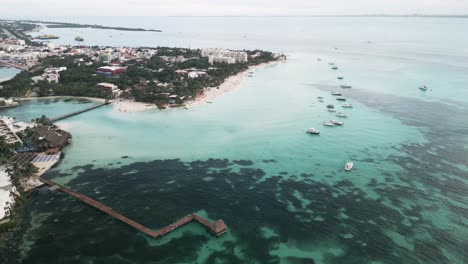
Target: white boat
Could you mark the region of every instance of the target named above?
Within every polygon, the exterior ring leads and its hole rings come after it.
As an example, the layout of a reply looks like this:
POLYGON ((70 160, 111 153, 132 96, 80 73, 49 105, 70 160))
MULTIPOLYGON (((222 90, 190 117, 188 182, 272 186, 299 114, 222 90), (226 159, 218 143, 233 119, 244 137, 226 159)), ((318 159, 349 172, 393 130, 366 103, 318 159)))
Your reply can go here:
POLYGON ((339 121, 335 120, 331 120, 328 122, 330 122, 334 125, 340 126, 344 125, 344 122, 339 121))
POLYGON ((336 96, 342 96, 342 94, 338 92, 332 92, 331 95, 336 96))
POLYGON ((425 91, 427 90, 427 86, 425 85, 423 85, 419 87, 420 90, 425 91))
POLYGON ((319 132, 318 130, 314 128, 311 128, 307 130, 306 133, 309 134, 313 134, 317 135, 320 134, 320 130, 319 132))
POLYGON ((353 162, 348 162, 345 166, 345 170, 348 171, 350 171, 353 167, 353 162))
POLYGON ((339 112, 335 115, 338 117, 347 117, 347 115, 346 114, 342 112, 339 112))
POLYGON ((352 108, 353 106, 351 104, 347 103, 346 104, 342 104, 341 107, 346 108, 352 108))
POLYGON ((352 86, 348 85, 340 85, 341 88, 352 88, 352 86))
POLYGON ((330 126, 331 127, 335 125, 331 122, 329 121, 328 121, 321 123, 325 126, 330 126))

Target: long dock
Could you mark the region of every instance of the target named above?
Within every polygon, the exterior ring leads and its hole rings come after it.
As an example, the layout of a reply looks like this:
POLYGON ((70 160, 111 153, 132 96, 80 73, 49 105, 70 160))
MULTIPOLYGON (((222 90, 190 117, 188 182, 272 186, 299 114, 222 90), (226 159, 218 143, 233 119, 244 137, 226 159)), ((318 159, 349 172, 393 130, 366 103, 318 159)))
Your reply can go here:
POLYGON ((206 228, 213 234, 216 236, 219 236, 223 234, 227 231, 227 227, 223 220, 218 220, 214 223, 210 223, 209 221, 202 217, 194 213, 184 217, 173 223, 164 227, 157 231, 154 231, 114 211, 109 207, 89 197, 79 193, 73 191, 63 186, 57 184, 49 180, 45 179, 41 177, 40 180, 51 187, 54 190, 58 190, 68 194, 85 203, 92 206, 134 228, 154 238, 160 237, 165 235, 184 225, 194 221, 198 222, 206 228))
POLYGON ((56 117, 51 119, 51 122, 57 122, 57 121, 65 119, 73 116, 78 115, 85 112, 90 111, 97 108, 113 103, 108 101, 107 101, 104 103, 98 104, 98 105, 87 108, 77 111, 73 112, 60 116, 56 117))

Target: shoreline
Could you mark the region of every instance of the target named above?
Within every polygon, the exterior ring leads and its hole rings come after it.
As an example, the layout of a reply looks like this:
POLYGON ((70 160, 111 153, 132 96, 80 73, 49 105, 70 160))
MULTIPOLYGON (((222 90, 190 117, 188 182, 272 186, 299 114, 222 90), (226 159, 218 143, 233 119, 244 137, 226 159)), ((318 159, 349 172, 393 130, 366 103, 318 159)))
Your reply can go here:
MULTIPOLYGON (((286 60, 278 60, 251 66, 245 70, 236 74, 226 78, 223 83, 219 87, 219 89, 214 87, 208 87, 204 89, 203 93, 192 100, 186 102, 183 106, 185 108, 190 108, 209 103, 215 99, 238 88, 249 74, 251 72, 264 67, 286 62, 286 60)), ((141 102, 125 99, 115 99, 112 104, 114 112, 126 113, 143 112, 158 109, 156 104, 141 102)), ((24 101, 38 99, 57 99, 61 98, 66 99, 85 99, 97 102, 104 103, 106 99, 92 97, 70 96, 47 96, 45 97, 27 97, 17 98, 18 101, 24 101)), ((170 107, 167 109, 171 109, 174 107, 170 107)))
POLYGON ((226 78, 223 83, 219 87, 219 89, 215 87, 206 87, 203 93, 192 100, 186 102, 185 107, 189 108, 212 102, 214 99, 232 91, 240 87, 241 84, 249 74, 249 72, 257 70, 264 67, 272 65, 286 62, 286 60, 276 60, 278 61, 273 61, 256 65, 251 66, 247 69, 232 76, 226 78))

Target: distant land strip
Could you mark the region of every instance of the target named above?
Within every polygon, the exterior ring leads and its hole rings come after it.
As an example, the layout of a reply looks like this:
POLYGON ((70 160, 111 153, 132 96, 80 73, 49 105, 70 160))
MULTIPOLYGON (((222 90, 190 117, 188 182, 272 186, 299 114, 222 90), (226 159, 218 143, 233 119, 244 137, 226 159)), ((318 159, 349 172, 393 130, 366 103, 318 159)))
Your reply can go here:
POLYGON ((108 29, 122 31, 141 31, 158 32, 162 32, 161 30, 151 29, 136 28, 118 27, 105 26, 94 24, 95 25, 85 24, 72 23, 58 22, 41 21, 33 20, 21 20, 21 22, 34 23, 40 23, 47 24, 46 27, 51 28, 87 28, 104 29, 108 29))

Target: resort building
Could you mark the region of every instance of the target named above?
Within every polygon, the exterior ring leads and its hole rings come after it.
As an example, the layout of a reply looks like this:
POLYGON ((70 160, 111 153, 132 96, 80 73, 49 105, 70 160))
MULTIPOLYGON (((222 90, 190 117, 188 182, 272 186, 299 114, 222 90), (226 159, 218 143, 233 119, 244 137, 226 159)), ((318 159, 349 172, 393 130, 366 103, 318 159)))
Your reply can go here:
POLYGON ((243 63, 248 61, 248 56, 246 52, 242 51, 235 51, 220 49, 202 49, 201 52, 202 57, 208 57, 209 61, 210 64, 217 63, 226 63, 230 64, 237 63, 243 63))
POLYGON ((118 90, 118 86, 110 83, 99 83, 96 85, 102 88, 111 92, 112 92, 113 97, 117 97, 121 95, 122 92, 119 88, 118 90))

